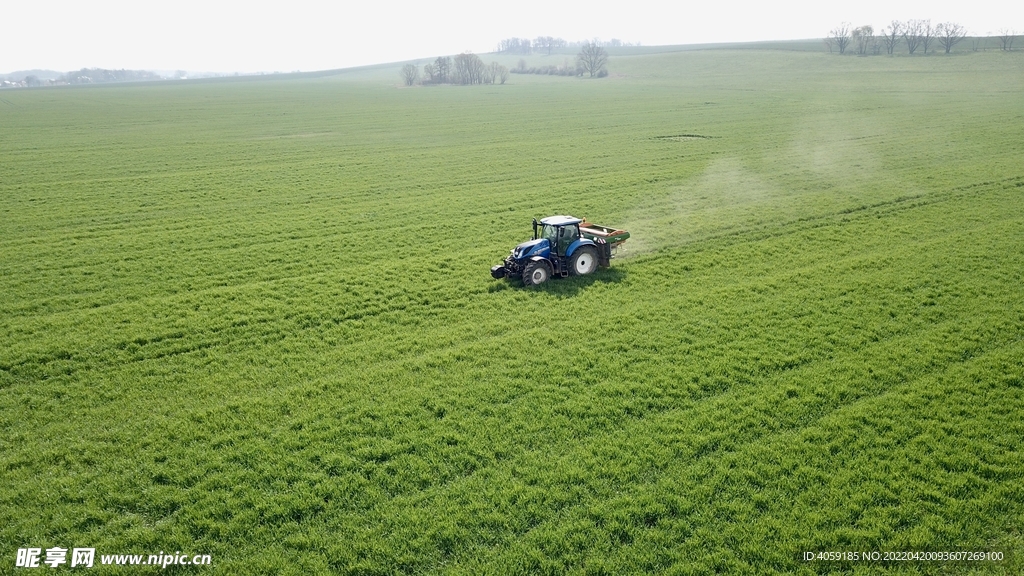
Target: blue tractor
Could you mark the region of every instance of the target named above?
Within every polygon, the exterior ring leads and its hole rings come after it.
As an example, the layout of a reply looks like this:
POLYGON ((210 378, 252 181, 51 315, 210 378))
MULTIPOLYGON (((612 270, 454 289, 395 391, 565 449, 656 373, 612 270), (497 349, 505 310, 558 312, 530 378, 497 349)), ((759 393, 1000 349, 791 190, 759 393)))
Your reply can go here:
POLYGON ((539 221, 533 219, 533 239, 522 243, 514 248, 504 262, 491 268, 492 278, 521 278, 525 286, 540 285, 553 276, 561 277, 592 274, 600 266, 609 266, 613 250, 629 237, 629 232, 589 223, 584 219, 559 215, 545 218, 539 221))

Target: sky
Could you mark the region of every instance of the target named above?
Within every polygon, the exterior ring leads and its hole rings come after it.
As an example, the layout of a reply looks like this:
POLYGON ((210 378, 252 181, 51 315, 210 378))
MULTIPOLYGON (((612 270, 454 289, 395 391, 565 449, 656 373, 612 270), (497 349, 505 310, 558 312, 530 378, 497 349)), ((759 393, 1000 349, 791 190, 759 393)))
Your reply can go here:
POLYGON ((312 71, 427 58, 469 51, 477 53, 492 52, 502 38, 553 36, 571 41, 598 38, 657 45, 819 38, 841 23, 873 25, 877 31, 893 20, 930 19, 933 24, 950 21, 964 25, 970 34, 993 34, 1008 28, 1024 34, 1024 2, 1001 3, 940 0, 861 0, 857 2, 784 0, 739 3, 726 0, 672 0, 564 1, 512 0, 507 2, 448 0, 397 2, 385 0, 318 2, 303 0, 270 3, 206 0, 136 0, 129 2, 108 0, 10 1, 0 11, 0 73, 32 69, 67 71, 90 68, 235 72, 312 71))

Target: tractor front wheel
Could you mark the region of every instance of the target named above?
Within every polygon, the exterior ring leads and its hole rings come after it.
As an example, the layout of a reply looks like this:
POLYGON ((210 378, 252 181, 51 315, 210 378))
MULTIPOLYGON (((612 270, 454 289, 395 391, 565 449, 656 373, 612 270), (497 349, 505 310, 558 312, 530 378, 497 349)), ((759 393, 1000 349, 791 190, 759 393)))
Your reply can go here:
POLYGON ((570 260, 569 267, 570 274, 575 275, 585 275, 593 273, 598 268, 598 255, 596 249, 592 246, 583 246, 576 250, 570 260))
POLYGON ((546 263, 533 261, 528 264, 523 272, 522 278, 524 286, 538 285, 547 281, 550 276, 550 271, 546 263))

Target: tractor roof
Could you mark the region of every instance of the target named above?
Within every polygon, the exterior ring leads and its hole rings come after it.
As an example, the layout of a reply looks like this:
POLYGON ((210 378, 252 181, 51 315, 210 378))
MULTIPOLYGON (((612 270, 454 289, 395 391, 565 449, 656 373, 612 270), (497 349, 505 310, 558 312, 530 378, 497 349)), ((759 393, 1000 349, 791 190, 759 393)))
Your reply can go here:
POLYGON ((545 225, 560 226, 575 224, 582 222, 582 219, 564 215, 557 215, 553 216, 550 216, 541 220, 540 222, 545 225))

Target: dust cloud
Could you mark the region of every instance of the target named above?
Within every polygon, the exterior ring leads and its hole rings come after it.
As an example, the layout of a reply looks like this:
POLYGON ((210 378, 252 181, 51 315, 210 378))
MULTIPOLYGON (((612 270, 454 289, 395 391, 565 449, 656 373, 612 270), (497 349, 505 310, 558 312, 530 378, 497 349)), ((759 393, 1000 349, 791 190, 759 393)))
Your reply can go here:
POLYGON ((738 158, 722 158, 710 163, 703 173, 691 181, 668 190, 665 194, 652 197, 634 209, 626 220, 625 229, 631 233, 631 237, 618 252, 617 257, 629 258, 689 243, 741 225, 747 215, 756 212, 757 206, 778 195, 778 191, 774 186, 748 167, 738 158))

